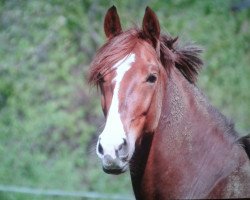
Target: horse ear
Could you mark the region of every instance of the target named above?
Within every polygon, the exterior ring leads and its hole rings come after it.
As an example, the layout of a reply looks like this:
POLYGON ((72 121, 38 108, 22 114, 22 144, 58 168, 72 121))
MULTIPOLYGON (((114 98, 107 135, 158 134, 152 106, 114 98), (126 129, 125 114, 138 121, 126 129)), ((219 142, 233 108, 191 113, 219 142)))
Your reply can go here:
POLYGON ((147 37, 152 41, 154 45, 156 45, 158 38, 159 40, 160 34, 160 25, 158 19, 156 15, 151 8, 147 7, 145 11, 145 12, 142 25, 143 33, 146 37, 147 37))
POLYGON ((107 38, 110 39, 119 34, 123 31, 122 30, 119 17, 117 13, 116 7, 115 6, 111 6, 113 7, 109 8, 106 14, 104 22, 104 30, 107 38))

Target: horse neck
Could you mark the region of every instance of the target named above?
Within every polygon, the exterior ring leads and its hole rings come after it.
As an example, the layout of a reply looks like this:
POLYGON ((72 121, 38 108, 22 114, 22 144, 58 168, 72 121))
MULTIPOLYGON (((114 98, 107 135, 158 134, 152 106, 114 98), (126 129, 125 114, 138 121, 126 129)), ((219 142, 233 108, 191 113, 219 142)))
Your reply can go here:
POLYGON ((165 138, 163 144, 165 143, 174 145, 173 150, 179 151, 178 149, 186 148, 186 152, 192 152, 194 147, 207 145, 208 151, 203 153, 214 154, 218 148, 225 148, 230 147, 236 141, 237 134, 234 130, 233 124, 229 121, 216 109, 212 106, 210 104, 206 98, 196 86, 188 82, 176 68, 173 68, 170 72, 169 78, 167 81, 167 90, 163 101, 162 112, 157 132, 165 138))
POLYGON ((188 82, 177 69, 173 68, 170 72, 167 82, 167 86, 162 108, 162 112, 157 130, 155 133, 144 138, 140 147, 138 147, 134 156, 131 173, 134 190, 139 200, 147 198, 139 196, 144 193, 149 195, 155 193, 154 188, 154 184, 167 186, 164 191, 164 195, 168 195, 169 198, 176 197, 174 193, 178 194, 180 199, 182 196, 189 197, 198 196, 202 197, 202 193, 210 191, 214 183, 220 178, 227 176, 232 170, 236 168, 239 161, 238 154, 235 153, 234 156, 229 156, 233 151, 238 152, 232 144, 234 143, 236 136, 226 132, 231 132, 232 127, 225 117, 212 107, 196 86, 188 82), (197 191, 201 193, 197 195, 197 191), (214 175, 211 179, 211 174, 214 175), (226 165, 227 162, 231 163, 226 165), (165 177, 163 181, 162 177, 165 177))
POLYGON ((183 174, 182 177, 178 175, 181 180, 187 184, 193 184, 190 188, 187 196, 192 197, 198 191, 209 191, 217 180, 227 176, 230 173, 244 160, 244 153, 239 145, 234 142, 238 139, 233 125, 230 121, 209 103, 207 99, 196 86, 188 82, 186 78, 174 67, 170 72, 169 79, 167 82, 167 90, 164 101, 163 109, 157 133, 156 133, 154 142, 156 154, 163 155, 158 158, 168 160, 168 164, 172 165, 172 173, 178 173, 182 170, 183 174), (203 183, 206 179, 206 184, 203 183))

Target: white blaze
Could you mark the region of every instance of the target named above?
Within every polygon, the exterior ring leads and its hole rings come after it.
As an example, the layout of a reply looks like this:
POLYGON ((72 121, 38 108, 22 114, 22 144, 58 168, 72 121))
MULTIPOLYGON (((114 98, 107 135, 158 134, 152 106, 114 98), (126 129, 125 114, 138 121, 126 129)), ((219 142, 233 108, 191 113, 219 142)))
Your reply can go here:
MULTIPOLYGON (((123 143, 123 137, 125 140, 126 136, 121 120, 119 110, 119 94, 120 84, 126 72, 131 68, 131 64, 135 61, 135 54, 130 54, 115 64, 112 68, 116 70, 116 76, 114 80, 112 81, 115 81, 115 88, 114 88, 112 100, 110 108, 108 114, 105 127, 103 131, 100 136, 100 142, 103 148, 104 152, 104 154, 109 154, 112 158, 116 158, 115 151, 115 149, 117 149, 119 145, 123 143)), ((100 157, 102 156, 98 154, 100 157)))

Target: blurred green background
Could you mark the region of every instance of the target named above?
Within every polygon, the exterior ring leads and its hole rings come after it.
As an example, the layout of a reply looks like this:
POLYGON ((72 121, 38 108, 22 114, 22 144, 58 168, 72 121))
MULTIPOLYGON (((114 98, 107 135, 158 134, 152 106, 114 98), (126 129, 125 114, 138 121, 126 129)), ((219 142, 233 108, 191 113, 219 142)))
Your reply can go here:
MULTIPOLYGON (((200 75, 198 84, 213 104, 234 121, 240 133, 245 134, 250 131, 250 8, 244 8, 245 1, 237 0, 164 0, 160 1, 152 0, 101 1, 93 0, 0 0, 0 185, 12 185, 35 188, 52 189, 56 188, 67 191, 83 191, 103 193, 132 195, 129 173, 118 176, 106 175, 102 170, 95 153, 95 141, 98 134, 102 129, 104 122, 99 103, 99 97, 97 91, 89 86, 86 79, 89 64, 98 47, 102 45, 105 40, 102 27, 104 15, 107 9, 114 4, 117 8, 124 28, 130 27, 134 24, 141 24, 145 8, 148 4, 156 12, 159 18, 163 32, 167 32, 174 36, 178 35, 182 44, 192 41, 202 46, 205 50, 202 56, 206 65, 200 75), (231 9, 236 5, 235 12, 231 9)), ((53 199, 81 199, 77 198, 45 196, 0 192, 0 199, 6 200, 53 199)))

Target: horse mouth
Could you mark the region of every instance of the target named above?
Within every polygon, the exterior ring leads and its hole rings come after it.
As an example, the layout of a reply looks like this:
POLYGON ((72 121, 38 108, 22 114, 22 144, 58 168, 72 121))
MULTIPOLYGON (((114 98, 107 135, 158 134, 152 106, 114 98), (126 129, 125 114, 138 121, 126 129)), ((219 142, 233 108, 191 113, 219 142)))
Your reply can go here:
POLYGON ((108 174, 118 175, 123 173, 127 171, 128 167, 127 163, 126 165, 122 166, 124 167, 114 168, 105 168, 107 167, 103 166, 103 171, 108 174))

